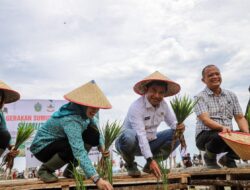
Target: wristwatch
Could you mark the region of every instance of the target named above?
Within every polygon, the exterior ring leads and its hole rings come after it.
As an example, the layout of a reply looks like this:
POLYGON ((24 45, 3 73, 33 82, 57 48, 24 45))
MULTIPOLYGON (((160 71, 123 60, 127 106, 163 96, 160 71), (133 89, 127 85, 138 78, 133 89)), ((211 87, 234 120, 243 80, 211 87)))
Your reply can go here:
POLYGON ((92 179, 92 180, 96 185, 97 183, 100 179, 100 176, 99 175, 95 175, 92 179))

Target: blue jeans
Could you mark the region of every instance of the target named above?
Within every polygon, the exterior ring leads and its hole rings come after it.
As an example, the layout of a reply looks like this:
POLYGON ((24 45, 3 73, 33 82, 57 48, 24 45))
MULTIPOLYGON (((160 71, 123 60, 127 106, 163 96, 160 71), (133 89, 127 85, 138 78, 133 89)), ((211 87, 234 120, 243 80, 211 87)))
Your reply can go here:
MULTIPOLYGON (((118 139, 116 140, 115 145, 118 152, 120 153, 127 164, 130 165, 134 162, 135 156, 142 156, 141 150, 140 149, 136 131, 132 129, 125 129, 118 139)), ((167 159, 170 154, 171 150, 171 145, 173 137, 174 131, 173 129, 168 129, 157 133, 157 139, 154 140, 149 142, 149 145, 154 158, 159 158, 164 160, 167 159)), ((172 151, 176 149, 180 143, 181 142, 177 141, 172 151)))

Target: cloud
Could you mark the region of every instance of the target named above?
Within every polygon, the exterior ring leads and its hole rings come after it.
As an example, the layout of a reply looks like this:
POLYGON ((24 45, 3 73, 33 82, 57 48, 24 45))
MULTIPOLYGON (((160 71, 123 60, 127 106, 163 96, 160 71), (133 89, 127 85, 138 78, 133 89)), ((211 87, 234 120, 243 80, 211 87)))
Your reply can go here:
MULTIPOLYGON (((182 87, 181 94, 187 94, 192 97, 205 87, 201 80, 201 69, 208 64, 216 64, 221 70, 223 78, 223 86, 235 92, 238 96, 242 107, 246 106, 249 96, 248 92, 250 67, 248 55, 250 40, 249 34, 250 26, 249 1, 245 0, 238 1, 228 0, 217 1, 179 0, 133 1, 135 0, 121 1, 108 0, 104 2, 95 0, 81 0, 71 1, 57 0, 53 1, 49 0, 38 1, 24 0, 20 1, 0 1, 0 20, 1 24, 0 39, 0 60, 1 66, 0 75, 2 79, 21 92, 22 98, 30 98, 61 99, 64 94, 88 81, 94 79, 107 95, 111 101, 114 109, 101 111, 101 123, 108 119, 124 119, 129 106, 138 96, 132 90, 134 84, 156 70, 165 74, 171 79, 179 83, 182 87)), ((196 124, 193 117, 189 122, 192 127, 196 124)))

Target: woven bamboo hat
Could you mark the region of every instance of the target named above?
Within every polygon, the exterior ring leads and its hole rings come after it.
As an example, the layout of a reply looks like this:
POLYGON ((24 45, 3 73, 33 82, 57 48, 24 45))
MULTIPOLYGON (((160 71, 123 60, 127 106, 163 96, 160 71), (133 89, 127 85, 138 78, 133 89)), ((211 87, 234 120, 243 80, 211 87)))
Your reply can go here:
POLYGON ((64 98, 69 101, 72 102, 82 105, 92 107, 105 109, 109 109, 112 107, 110 103, 104 94, 101 90, 97 85, 94 80, 93 80, 89 82, 64 95, 64 98))
POLYGON ((167 91, 164 96, 167 97, 167 96, 171 96, 176 94, 181 90, 180 85, 175 82, 171 80, 170 79, 159 72, 157 71, 155 71, 155 72, 148 76, 142 80, 138 82, 134 85, 134 91, 139 94, 142 95, 144 95, 145 94, 147 89, 146 85, 151 82, 154 81, 161 81, 166 83, 167 85, 167 91))
POLYGON ((219 134, 226 143, 229 147, 230 146, 233 151, 243 160, 250 160, 250 135, 249 133, 237 132, 231 132, 230 134, 225 132, 220 132, 219 134))
POLYGON ((3 90, 4 94, 4 103, 11 103, 16 101, 20 99, 20 94, 16 91, 10 88, 7 84, 2 81, 0 81, 0 90, 3 90))

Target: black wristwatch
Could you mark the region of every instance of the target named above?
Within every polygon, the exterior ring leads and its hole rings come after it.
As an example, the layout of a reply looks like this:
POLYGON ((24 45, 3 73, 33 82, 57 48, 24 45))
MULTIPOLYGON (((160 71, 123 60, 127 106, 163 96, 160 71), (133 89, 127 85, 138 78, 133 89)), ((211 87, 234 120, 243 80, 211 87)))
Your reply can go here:
POLYGON ((154 158, 150 157, 148 158, 147 159, 147 163, 149 164, 154 160, 152 159, 154 158))
POLYGON ((92 179, 92 180, 96 185, 97 183, 100 179, 100 176, 99 175, 95 175, 92 179))

